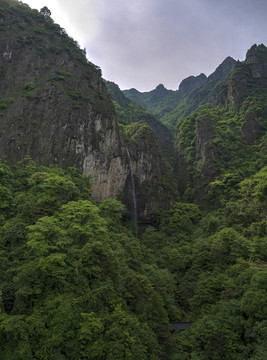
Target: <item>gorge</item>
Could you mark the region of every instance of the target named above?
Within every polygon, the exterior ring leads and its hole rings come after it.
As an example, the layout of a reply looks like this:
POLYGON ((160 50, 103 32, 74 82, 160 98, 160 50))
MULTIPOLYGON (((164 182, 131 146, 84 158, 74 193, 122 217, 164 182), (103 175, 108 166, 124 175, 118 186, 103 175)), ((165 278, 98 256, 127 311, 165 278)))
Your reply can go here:
POLYGON ((118 85, 102 78, 101 69, 88 60, 85 53, 60 25, 55 24, 48 9, 34 10, 17 0, 0 0, 0 358, 6 360, 242 360, 261 360, 267 358, 267 218, 267 47, 256 43, 248 50, 244 62, 228 57, 208 77, 202 73, 183 80, 176 90, 168 90, 161 84, 151 91, 142 93, 135 89, 121 91, 118 85))

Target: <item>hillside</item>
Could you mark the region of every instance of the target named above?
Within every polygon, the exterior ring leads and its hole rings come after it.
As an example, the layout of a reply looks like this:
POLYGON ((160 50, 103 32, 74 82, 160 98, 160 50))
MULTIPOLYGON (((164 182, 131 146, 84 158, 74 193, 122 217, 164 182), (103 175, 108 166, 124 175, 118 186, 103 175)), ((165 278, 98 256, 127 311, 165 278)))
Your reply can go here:
POLYGON ((173 158, 174 150, 173 137, 169 129, 165 126, 150 113, 146 109, 127 98, 124 94, 120 89, 118 85, 110 81, 106 81, 116 112, 118 122, 123 125, 129 125, 140 121, 145 123, 151 127, 155 132, 159 143, 165 155, 169 158, 173 158))
POLYGON ((196 76, 191 76, 183 80, 176 91, 165 89, 163 85, 159 85, 156 89, 149 92, 142 93, 137 91, 136 89, 124 90, 124 94, 133 101, 141 105, 153 114, 174 133, 174 131, 180 119, 191 114, 200 106, 209 103, 214 103, 225 82, 230 75, 235 63, 235 60, 228 56, 208 78, 203 74, 196 76))
POLYGON ((176 149, 176 172, 181 193, 186 193, 195 201, 207 205, 215 201, 221 190, 221 196, 229 192, 233 196, 233 186, 243 179, 254 174, 266 164, 267 99, 266 65, 267 59, 267 48, 263 45, 255 45, 247 53, 246 60, 236 64, 229 80, 226 84, 224 90, 217 99, 217 107, 206 106, 192 115, 180 121, 177 128, 176 149))
POLYGON ((186 78, 175 92, 161 86, 144 96, 135 90, 130 90, 143 104, 129 100, 116 84, 102 80, 101 70, 87 59, 84 52, 51 17, 50 9, 44 8, 39 12, 16 0, 0 0, 0 111, 0 360, 262 360, 267 358, 267 96, 267 48, 263 45, 253 45, 242 62, 227 58, 209 78, 203 74, 186 78), (171 162, 169 148, 172 144, 170 133, 156 116, 165 119, 175 138, 171 162), (186 331, 172 330, 174 323, 186 323, 186 331), (145 101, 149 101, 150 111, 144 109, 145 101))

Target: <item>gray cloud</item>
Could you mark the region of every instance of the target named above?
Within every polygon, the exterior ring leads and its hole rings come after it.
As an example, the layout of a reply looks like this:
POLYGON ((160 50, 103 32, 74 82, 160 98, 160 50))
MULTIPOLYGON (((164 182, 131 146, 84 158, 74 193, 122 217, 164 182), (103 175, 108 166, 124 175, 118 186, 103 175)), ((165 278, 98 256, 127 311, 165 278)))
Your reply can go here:
MULTIPOLYGON (((87 47, 88 59, 101 67, 105 78, 119 84, 122 89, 134 87, 142 91, 149 90, 162 83, 169 88, 177 88, 181 80, 190 75, 197 75, 202 72, 208 75, 228 56, 243 60, 248 48, 255 43, 266 43, 267 25, 266 19, 267 11, 267 0, 137 0, 133 1, 117 0, 43 0, 52 11, 52 17, 83 45, 87 47)), ((41 0, 29 0, 29 4, 34 1, 36 5, 41 0)))

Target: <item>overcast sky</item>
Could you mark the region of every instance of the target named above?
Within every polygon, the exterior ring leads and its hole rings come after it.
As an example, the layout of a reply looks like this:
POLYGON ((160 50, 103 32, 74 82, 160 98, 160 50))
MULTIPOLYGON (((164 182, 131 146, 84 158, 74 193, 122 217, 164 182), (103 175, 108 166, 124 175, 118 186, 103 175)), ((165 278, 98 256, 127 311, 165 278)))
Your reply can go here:
POLYGON ((185 78, 191 75, 197 75, 202 72, 209 76, 227 56, 231 56, 237 60, 244 60, 246 52, 254 43, 267 45, 267 0, 22 0, 33 8, 40 10, 45 5, 51 10, 53 20, 66 30, 69 35, 79 42, 82 48, 86 47, 88 60, 101 67, 105 79, 116 82, 123 89, 135 88, 141 91, 153 90, 161 82, 167 89, 177 89, 180 82, 185 78))

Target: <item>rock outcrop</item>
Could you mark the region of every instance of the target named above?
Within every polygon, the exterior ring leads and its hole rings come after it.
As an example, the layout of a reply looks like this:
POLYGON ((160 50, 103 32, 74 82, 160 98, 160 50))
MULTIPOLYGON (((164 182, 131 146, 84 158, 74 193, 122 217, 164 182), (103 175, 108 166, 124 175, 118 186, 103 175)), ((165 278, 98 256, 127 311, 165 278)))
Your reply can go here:
MULTIPOLYGON (((15 1, 6 1, 0 15, 1 27, 0 50, 0 156, 6 157, 9 161, 16 162, 27 156, 38 162, 46 165, 55 164, 61 167, 76 166, 86 175, 92 176, 94 187, 92 196, 97 202, 109 197, 124 199, 122 193, 126 190, 130 171, 124 142, 121 137, 114 107, 105 84, 102 78, 100 69, 86 59, 85 52, 81 50, 76 42, 67 36, 66 32, 49 17, 32 10, 28 6, 15 1)), ((134 174, 140 186, 161 174, 162 163, 148 145, 137 155, 133 156, 133 163, 134 174)), ((139 212, 140 217, 157 210, 163 199, 151 200, 147 195, 139 212)), ((133 145, 130 153, 137 153, 133 145)))
POLYGON ((249 111, 245 116, 244 121, 244 123, 241 129, 241 131, 244 141, 246 145, 253 145, 258 138, 260 137, 261 133, 261 129, 259 125, 258 120, 257 114, 253 111, 249 111))
POLYGON ((180 83, 179 88, 179 92, 182 94, 186 94, 192 91, 197 88, 201 85, 206 81, 207 77, 205 74, 201 73, 200 75, 196 76, 190 76, 185 79, 180 83))
MULTIPOLYGON (((159 150, 159 146, 156 135, 152 128, 145 123, 141 122, 133 125, 131 134, 126 146, 126 152, 128 152, 128 164, 131 169, 134 178, 137 212, 143 214, 145 218, 150 219, 155 210, 163 209, 174 200, 175 188, 174 180, 171 169, 166 164, 159 150)), ((132 195, 131 173, 129 172, 125 183, 124 196, 123 202, 126 203, 128 208, 132 208, 133 204, 132 195)))
POLYGON ((228 98, 232 107, 239 109, 242 105, 247 96, 254 92, 254 88, 258 88, 261 86, 265 88, 267 87, 267 48, 262 44, 260 45, 253 45, 248 51, 244 62, 237 62, 230 81, 228 88, 228 98))
POLYGON ((175 173, 178 179, 179 189, 180 194, 184 195, 192 185, 196 190, 194 195, 194 199, 196 203, 200 204, 204 207, 208 206, 208 202, 206 200, 207 190, 208 184, 216 179, 217 171, 217 166, 219 159, 218 151, 213 141, 215 137, 214 128, 211 120, 206 116, 202 116, 195 120, 194 126, 192 128, 192 139, 191 144, 195 144, 191 148, 191 156, 194 160, 194 169, 192 169, 192 165, 187 160, 188 144, 185 143, 182 133, 183 130, 178 127, 176 142, 176 150, 175 173))

